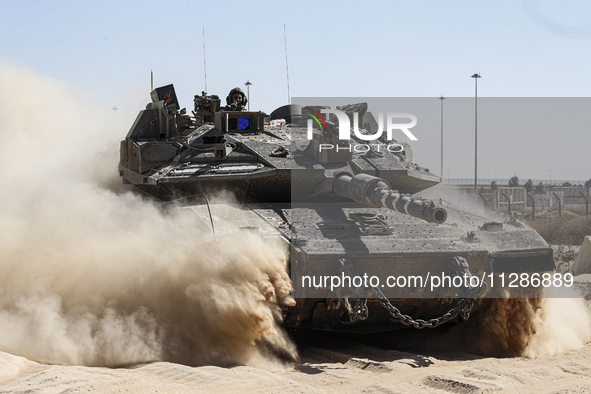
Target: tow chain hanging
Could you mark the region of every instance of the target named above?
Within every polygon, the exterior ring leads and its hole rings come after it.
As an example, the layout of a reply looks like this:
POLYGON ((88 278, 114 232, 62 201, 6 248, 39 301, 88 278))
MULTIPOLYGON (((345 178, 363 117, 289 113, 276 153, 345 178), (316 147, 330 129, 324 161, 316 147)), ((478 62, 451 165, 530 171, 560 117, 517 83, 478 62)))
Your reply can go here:
MULTIPOLYGON (((482 297, 486 292, 488 287, 485 281, 479 281, 479 286, 463 289, 470 297, 460 298, 456 307, 439 317, 427 320, 419 319, 414 319, 410 316, 401 313, 400 310, 393 305, 378 287, 364 288, 359 289, 359 293, 365 297, 360 297, 354 298, 355 302, 352 306, 348 296, 343 296, 344 305, 348 313, 351 322, 366 320, 369 316, 369 310, 367 306, 367 299, 373 295, 379 300, 381 304, 389 313, 393 318, 398 319, 403 325, 412 326, 417 329, 430 328, 435 328, 454 319, 459 315, 464 321, 469 318, 476 299, 482 297)), ((455 257, 454 262, 457 267, 456 273, 471 276, 467 262, 461 257, 455 257)), ((352 263, 346 259, 341 259, 340 261, 343 267, 348 273, 354 275, 352 263)))

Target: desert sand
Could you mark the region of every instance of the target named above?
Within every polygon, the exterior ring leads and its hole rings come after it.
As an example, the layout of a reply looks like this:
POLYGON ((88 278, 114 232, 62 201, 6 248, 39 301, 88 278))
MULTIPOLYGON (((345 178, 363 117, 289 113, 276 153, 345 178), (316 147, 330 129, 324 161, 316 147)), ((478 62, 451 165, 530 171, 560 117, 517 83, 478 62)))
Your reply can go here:
MULTIPOLYGON (((401 351, 374 344, 370 345, 356 336, 309 332, 298 336, 297 341, 300 363, 281 362, 270 360, 260 368, 249 366, 218 367, 209 365, 194 367, 166 362, 155 362, 118 368, 92 367, 40 363, 6 353, 0 353, 0 392, 54 393, 77 392, 128 393, 324 393, 444 393, 482 393, 486 392, 529 393, 591 393, 591 342, 570 346, 577 349, 567 349, 559 338, 545 338, 545 345, 551 345, 532 357, 493 358, 464 352, 460 349, 435 352, 426 349, 418 351, 401 351)), ((569 322, 559 321, 560 330, 567 336, 574 333, 568 331, 569 322)))
POLYGON ((245 366, 226 368, 212 366, 190 367, 178 364, 158 362, 126 368, 107 368, 42 364, 5 353, 0 353, 0 392, 57 393, 70 392, 139 393, 179 393, 188 392, 211 393, 372 393, 448 392, 457 393, 503 392, 538 393, 591 393, 591 345, 587 344, 584 348, 560 356, 535 358, 487 358, 464 353, 444 353, 434 355, 385 350, 369 346, 359 346, 339 351, 329 351, 317 348, 305 348, 301 350, 302 363, 273 371, 245 366))

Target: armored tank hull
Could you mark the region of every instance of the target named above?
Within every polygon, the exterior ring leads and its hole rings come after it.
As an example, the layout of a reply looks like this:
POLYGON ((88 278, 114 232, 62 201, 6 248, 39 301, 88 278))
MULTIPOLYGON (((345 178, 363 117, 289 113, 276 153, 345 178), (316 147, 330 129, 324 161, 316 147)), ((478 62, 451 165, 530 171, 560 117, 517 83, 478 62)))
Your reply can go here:
MULTIPOLYGON (((217 96, 196 95, 194 117, 188 116, 160 98, 158 89, 152 93, 153 101, 141 112, 121 145, 120 173, 124 183, 131 184, 163 200, 187 199, 198 203, 183 208, 192 211, 206 227, 211 221, 233 223, 235 228, 245 228, 262 236, 279 238, 289 247, 291 256, 288 268, 292 279, 296 304, 284 309, 285 326, 341 331, 372 332, 407 326, 434 327, 459 318, 467 319, 472 311, 487 304, 476 299, 487 297, 537 297, 541 289, 530 284, 515 288, 509 287, 509 275, 541 275, 555 271, 552 250, 538 234, 514 220, 500 223, 441 200, 436 202, 417 198, 415 194, 439 183, 440 179, 426 169, 412 162, 412 151, 408 145, 380 139, 382 149, 368 146, 358 133, 374 134, 363 103, 339 109, 357 123, 357 133, 348 141, 339 140, 337 122, 326 121, 324 127, 314 128, 305 116, 306 108, 289 106, 275 110, 270 119, 262 112, 220 111, 217 96), (231 194, 240 205, 208 206, 199 203, 221 192, 231 194), (354 149, 353 144, 369 148, 354 149), (282 121, 272 122, 280 114, 282 121)), ((309 108, 315 113, 321 108, 309 108)))
MULTIPOLYGON (((442 275, 452 278, 459 273, 456 264, 458 258, 464 259, 473 275, 488 282, 485 298, 536 297, 539 289, 510 287, 509 277, 513 274, 537 275, 554 271, 552 251, 537 233, 516 223, 491 223, 489 219, 466 211, 450 203, 442 202, 449 216, 444 224, 430 223, 395 211, 383 216, 383 209, 366 207, 356 203, 340 203, 298 204, 274 204, 210 205, 196 205, 185 208, 195 213, 205 228, 210 226, 210 211, 213 216, 219 237, 232 235, 232 228, 241 228, 256 232, 264 237, 277 237, 284 241, 291 251, 290 273, 293 281, 296 305, 285 310, 285 326, 340 331, 363 332, 369 333, 397 328, 406 326, 384 309, 378 297, 368 297, 369 316, 364 320, 359 319, 353 322, 343 300, 346 295, 352 299, 363 297, 348 288, 331 288, 331 280, 323 281, 325 277, 359 276, 378 277, 382 291, 400 312, 417 320, 428 320, 439 317, 455 308, 466 289, 461 286, 448 288, 430 286, 441 285, 442 275), (408 283, 397 282, 402 287, 388 287, 387 277, 405 278, 408 283), (355 272, 340 269, 342 260, 350 262, 355 272), (361 223, 357 218, 362 215, 367 218, 378 218, 378 222, 361 223), (224 223, 233 223, 225 230, 224 223), (412 283, 409 278, 421 278, 412 283), (506 280, 502 287, 502 274, 506 280)), ((478 302, 473 308, 473 312, 484 306, 487 302, 478 302)))

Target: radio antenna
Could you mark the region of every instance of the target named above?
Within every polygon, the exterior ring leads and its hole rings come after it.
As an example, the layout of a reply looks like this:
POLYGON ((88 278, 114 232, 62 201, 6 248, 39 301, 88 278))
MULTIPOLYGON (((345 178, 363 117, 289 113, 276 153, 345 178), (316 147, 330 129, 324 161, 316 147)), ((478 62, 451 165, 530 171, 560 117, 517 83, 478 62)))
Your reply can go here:
POLYGON ((153 85, 153 70, 151 70, 151 91, 152 91, 154 90, 153 85))
POLYGON ((207 84, 206 65, 205 46, 205 39, 204 26, 204 22, 202 26, 203 42, 203 51, 204 69, 205 88, 205 92, 207 92, 207 84))
POLYGON ((284 23, 284 37, 285 51, 286 63, 287 83, 288 103, 289 104, 291 104, 290 92, 289 85, 289 79, 288 60, 287 44, 286 37, 286 26, 284 23))
POLYGON ((214 237, 214 241, 218 242, 217 241, 214 224, 213 219, 210 208, 210 206, 208 198, 206 198, 206 202, 210 219, 213 233, 214 237))

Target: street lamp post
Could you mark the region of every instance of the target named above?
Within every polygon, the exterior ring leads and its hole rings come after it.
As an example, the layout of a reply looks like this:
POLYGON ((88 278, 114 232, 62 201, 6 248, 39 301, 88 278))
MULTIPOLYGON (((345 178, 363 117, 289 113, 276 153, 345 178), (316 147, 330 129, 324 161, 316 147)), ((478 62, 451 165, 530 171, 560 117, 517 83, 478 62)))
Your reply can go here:
POLYGON ((253 84, 249 82, 249 80, 247 80, 247 82, 245 84, 247 87, 247 107, 249 112, 250 110, 250 106, 249 89, 250 85, 252 85, 253 84))
POLYGON ((443 130, 443 101, 446 98, 442 96, 439 98, 441 102, 441 166, 440 170, 441 176, 441 182, 443 183, 444 166, 443 161, 444 163, 443 154, 443 147, 444 143, 443 130))
POLYGON ((476 195, 478 191, 477 188, 478 177, 477 176, 477 121, 477 82, 480 77, 481 79, 481 75, 477 73, 473 74, 475 75, 470 76, 475 79, 475 176, 474 191, 476 195))

